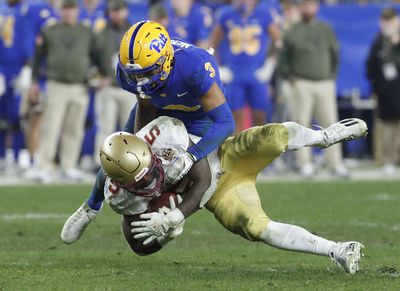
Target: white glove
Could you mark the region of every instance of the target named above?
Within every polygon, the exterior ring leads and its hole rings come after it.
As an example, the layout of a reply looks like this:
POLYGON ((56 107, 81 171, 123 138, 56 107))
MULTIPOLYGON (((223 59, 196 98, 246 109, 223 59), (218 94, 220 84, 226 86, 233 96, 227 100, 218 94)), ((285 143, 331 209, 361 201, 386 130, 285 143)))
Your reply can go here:
POLYGON ((182 155, 174 158, 174 159, 171 163, 171 164, 167 169, 165 175, 165 180, 166 184, 174 184, 183 178, 189 171, 193 165, 196 160, 194 156, 191 154, 187 152, 186 152, 182 155))
POLYGON ((0 96, 2 96, 6 91, 6 83, 5 76, 2 74, 0 74, 0 96))
POLYGON ((276 66, 276 62, 275 58, 267 58, 267 59, 262 67, 261 67, 255 71, 255 76, 257 80, 261 83, 269 82, 271 79, 276 66))
POLYGON ((221 66, 219 66, 219 70, 220 78, 222 83, 227 84, 231 83, 233 79, 233 74, 231 70, 227 67, 221 66))
POLYGON ((14 89, 17 94, 24 94, 27 92, 31 85, 32 77, 32 68, 29 66, 24 66, 17 77, 14 81, 14 89))
POLYGON ((135 239, 146 238, 142 245, 146 245, 157 239, 157 240, 164 237, 168 239, 174 238, 180 235, 183 231, 183 227, 185 220, 183 213, 176 207, 175 202, 171 195, 169 199, 170 205, 170 211, 166 214, 161 208, 159 212, 145 213, 140 215, 140 219, 146 219, 148 220, 135 221, 131 223, 132 228, 131 232, 135 234, 134 237, 135 239))

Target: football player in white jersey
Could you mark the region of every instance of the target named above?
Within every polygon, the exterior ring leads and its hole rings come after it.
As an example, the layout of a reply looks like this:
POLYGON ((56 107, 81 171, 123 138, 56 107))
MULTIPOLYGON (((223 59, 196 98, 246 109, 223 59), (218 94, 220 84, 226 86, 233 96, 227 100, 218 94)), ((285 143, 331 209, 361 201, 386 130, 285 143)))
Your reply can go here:
MULTIPOLYGON (((140 130, 136 135, 124 132, 115 133, 106 138, 101 148, 100 157, 103 168, 107 175, 105 194, 106 201, 116 212, 123 215, 122 227, 125 237, 133 251, 141 255, 148 255, 160 250, 165 243, 182 233, 185 219, 204 206, 213 213, 219 222, 232 232, 252 241, 259 241, 281 249, 296 251, 328 256, 341 268, 352 275, 358 271, 363 245, 354 241, 339 243, 317 236, 298 226, 273 221, 267 216, 262 208, 255 184, 257 174, 277 157, 288 150, 296 150, 307 145, 325 148, 342 141, 358 138, 367 135, 367 127, 364 121, 354 118, 343 120, 325 129, 313 130, 302 126, 294 122, 287 122, 254 127, 227 139, 220 147, 194 166, 185 178, 177 185, 173 185, 174 181, 165 180, 164 174, 174 159, 185 153, 191 142, 196 143, 200 138, 188 134, 184 125, 179 120, 168 117, 159 117, 140 130), (148 202, 165 192, 171 191, 171 187, 176 187, 174 191, 183 195, 183 201, 178 205, 171 199, 170 208, 163 211, 147 213, 148 202)), ((65 224, 75 228, 63 229, 62 234, 64 241, 70 236, 72 242, 79 238, 88 224, 93 220, 95 213, 83 208, 81 212, 75 212, 65 224)))

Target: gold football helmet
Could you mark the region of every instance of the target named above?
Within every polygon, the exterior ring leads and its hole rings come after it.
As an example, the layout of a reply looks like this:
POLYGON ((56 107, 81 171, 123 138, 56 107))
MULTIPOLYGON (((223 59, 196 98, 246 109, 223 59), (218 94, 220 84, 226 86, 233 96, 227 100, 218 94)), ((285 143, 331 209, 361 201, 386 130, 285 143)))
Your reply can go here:
POLYGON ((152 152, 148 145, 142 140, 133 134, 126 132, 116 132, 106 138, 100 148, 100 159, 102 167, 106 173, 116 185, 140 196, 159 196, 164 186, 164 171, 162 167, 161 162, 152 152))
POLYGON ((170 37, 164 26, 156 22, 150 21, 142 21, 133 25, 125 34, 121 40, 119 54, 119 68, 122 72, 128 84, 134 87, 140 93, 152 93, 165 84, 168 76, 171 70, 174 53, 170 37))

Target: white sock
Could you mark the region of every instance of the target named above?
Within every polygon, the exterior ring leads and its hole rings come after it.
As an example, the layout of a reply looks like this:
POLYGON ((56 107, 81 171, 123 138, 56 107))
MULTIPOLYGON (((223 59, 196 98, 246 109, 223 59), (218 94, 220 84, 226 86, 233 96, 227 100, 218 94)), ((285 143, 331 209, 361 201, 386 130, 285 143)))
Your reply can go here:
POLYGON ((324 138, 322 132, 318 130, 313 130, 309 128, 303 126, 295 122, 285 122, 281 124, 287 128, 289 133, 288 146, 288 150, 296 150, 308 146, 320 146, 324 144, 324 138))
POLYGON ((298 226, 270 221, 265 229, 260 236, 260 240, 267 244, 268 244, 277 248, 294 251, 310 253, 321 255, 329 256, 329 254, 334 248, 339 247, 337 243, 312 234, 308 231, 298 226))

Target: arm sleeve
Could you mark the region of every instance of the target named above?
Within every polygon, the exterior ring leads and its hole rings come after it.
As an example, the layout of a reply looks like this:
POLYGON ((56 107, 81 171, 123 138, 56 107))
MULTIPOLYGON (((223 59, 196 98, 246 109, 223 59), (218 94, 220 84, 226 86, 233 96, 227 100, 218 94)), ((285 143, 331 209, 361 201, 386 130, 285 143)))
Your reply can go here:
POLYGON ((290 64, 289 66, 291 54, 290 50, 289 33, 284 34, 283 42, 283 46, 278 55, 277 71, 280 76, 285 79, 289 78, 291 74, 290 69, 290 64))
POLYGON ((213 123, 211 127, 207 131, 198 143, 188 148, 188 152, 194 156, 198 160, 202 159, 215 149, 234 131, 235 125, 234 121, 233 116, 226 102, 223 104, 207 112, 213 123))
POLYGON ((36 82, 39 78, 39 74, 40 66, 41 66, 46 55, 46 37, 45 32, 42 32, 38 38, 37 42, 36 40, 36 45, 35 52, 32 63, 32 79, 36 82))
POLYGON ((93 38, 91 50, 91 54, 93 62, 98 68, 100 73, 103 77, 113 77, 113 71, 110 62, 111 57, 109 55, 109 50, 108 45, 106 41, 106 33, 103 29, 102 31, 93 34, 93 38))
POLYGON ((332 28, 328 27, 329 31, 329 40, 331 49, 332 65, 332 76, 334 77, 337 73, 339 65, 339 44, 336 37, 335 33, 332 28))

